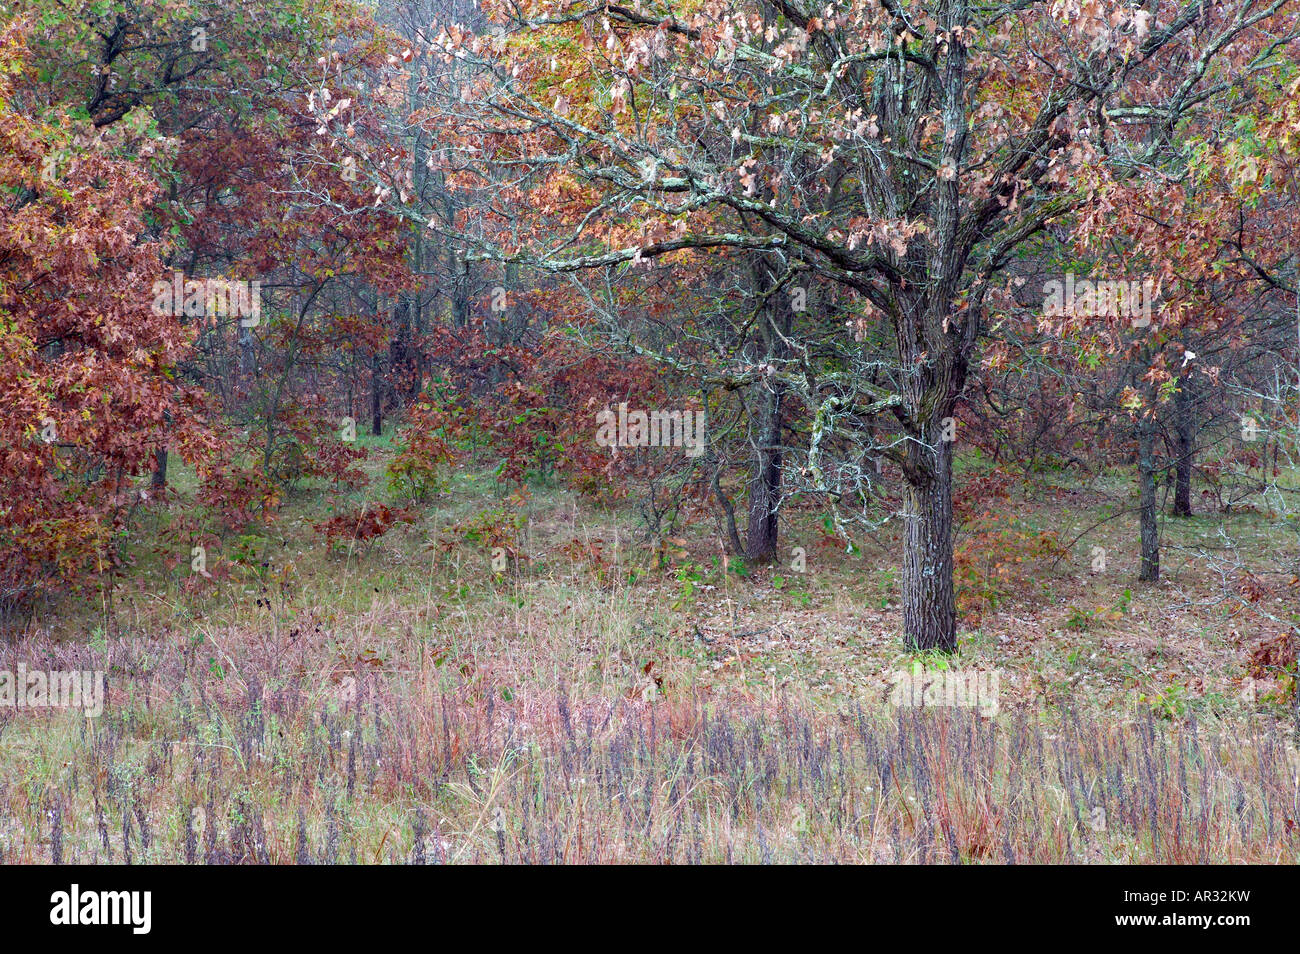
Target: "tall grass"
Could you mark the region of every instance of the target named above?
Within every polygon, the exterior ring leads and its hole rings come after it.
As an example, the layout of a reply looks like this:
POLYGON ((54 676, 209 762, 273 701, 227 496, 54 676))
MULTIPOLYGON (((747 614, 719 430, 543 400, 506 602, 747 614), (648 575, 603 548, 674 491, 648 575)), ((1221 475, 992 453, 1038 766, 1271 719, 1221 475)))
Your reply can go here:
POLYGON ((164 700, 124 682, 115 704, 97 721, 73 713, 10 716, 0 740, 0 852, 5 862, 366 863, 707 863, 870 862, 876 863, 1293 862, 1300 860, 1297 766, 1273 728, 1134 720, 1105 727, 1070 710, 985 719, 966 710, 866 708, 819 714, 783 699, 767 704, 689 696, 654 700, 570 696, 566 688, 507 694, 483 683, 443 692, 425 672, 401 677, 374 674, 323 705, 292 679, 272 690, 253 680, 238 694, 208 691, 204 677, 164 700))

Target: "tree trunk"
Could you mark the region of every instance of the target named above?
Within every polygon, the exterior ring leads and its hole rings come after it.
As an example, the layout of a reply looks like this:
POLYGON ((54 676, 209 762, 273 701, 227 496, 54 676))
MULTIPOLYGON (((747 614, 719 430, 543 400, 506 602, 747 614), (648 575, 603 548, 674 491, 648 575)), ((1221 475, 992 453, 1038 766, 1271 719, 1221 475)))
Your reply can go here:
MULTIPOLYGON (((955 308, 971 244, 964 227, 958 175, 942 176, 935 183, 923 289, 894 288, 899 307, 893 321, 904 385, 904 421, 909 430, 905 464, 903 586, 904 643, 909 649, 954 652, 957 648, 957 620, 954 581, 952 482, 953 441, 947 426, 962 392, 979 330, 981 312, 978 293, 960 311, 955 308)), ((939 79, 943 131, 940 168, 960 169, 965 151, 968 128, 964 43, 953 43, 939 79)), ((943 4, 940 13, 943 29, 953 34, 965 28, 969 13, 968 4, 943 4)))
POLYGON ((468 325, 471 313, 470 292, 471 275, 469 263, 453 250, 449 250, 449 269, 452 275, 451 303, 453 327, 463 328, 468 325))
POLYGON ((1175 423, 1175 451, 1177 456, 1175 474, 1175 492, 1172 512, 1173 516, 1188 517, 1192 515, 1191 490, 1195 446, 1194 396, 1191 391, 1188 378, 1183 378, 1174 399, 1175 423))
POLYGON ((746 560, 768 562, 775 558, 777 550, 782 475, 781 470, 781 391, 776 385, 764 388, 754 474, 749 483, 748 498, 749 503, 745 553, 746 560))
POLYGON ((1138 422, 1138 450, 1140 534, 1140 563, 1139 581, 1156 583, 1159 579, 1159 564, 1160 550, 1156 485, 1157 464, 1155 458, 1156 424, 1153 418, 1145 417, 1138 422))
POLYGON ((237 330, 239 351, 239 374, 242 379, 246 379, 256 376, 257 366, 254 340, 251 332, 248 328, 241 325, 237 330))
POLYGON ((904 544, 902 586, 905 647, 914 651, 931 650, 951 652, 957 649, 957 623, 953 577, 952 443, 940 439, 941 425, 936 421, 930 429, 932 436, 928 447, 914 443, 909 451, 909 472, 904 487, 904 544))
POLYGON ((151 484, 151 489, 156 490, 160 490, 165 489, 167 480, 168 452, 165 447, 160 447, 155 450, 155 468, 152 475, 151 484))
MULTIPOLYGON (((155 449, 155 468, 152 475, 151 484, 151 489, 158 491, 165 489, 167 481, 168 451, 166 443, 155 449)), ((173 422, 173 416, 170 410, 164 412, 164 424, 170 426, 173 422)))
POLYGON ((372 357, 371 403, 372 407, 372 434, 379 437, 382 433, 382 375, 381 360, 377 350, 372 357))
MULTIPOLYGON (((771 562, 777 554, 782 482, 782 409, 784 384, 771 378, 754 387, 756 408, 751 479, 748 485, 748 515, 745 552, 745 559, 758 562, 771 562)), ((790 290, 777 290, 775 282, 787 263, 779 256, 757 256, 750 260, 753 290, 765 299, 761 319, 756 328, 757 342, 765 361, 776 363, 786 357, 786 341, 795 319, 790 290)))
POLYGON ((425 352, 425 344, 423 322, 423 303, 418 293, 414 297, 412 302, 413 324, 413 339, 415 343, 415 367, 411 390, 409 396, 409 403, 415 403, 423 392, 424 381, 427 369, 427 356, 425 352))
POLYGON ((408 349, 409 329, 408 325, 410 304, 408 296, 401 294, 393 306, 389 345, 388 362, 392 378, 392 400, 400 406, 400 396, 403 392, 401 385, 404 376, 408 371, 408 349))

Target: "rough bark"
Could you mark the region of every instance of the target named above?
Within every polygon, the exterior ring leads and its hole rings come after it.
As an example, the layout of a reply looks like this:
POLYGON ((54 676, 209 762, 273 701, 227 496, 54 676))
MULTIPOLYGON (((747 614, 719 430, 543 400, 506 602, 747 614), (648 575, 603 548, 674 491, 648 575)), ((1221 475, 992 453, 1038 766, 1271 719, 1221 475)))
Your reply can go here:
MULTIPOLYGON (((975 239, 963 219, 957 176, 940 177, 935 186, 932 237, 923 254, 928 287, 901 290, 894 319, 898 356, 905 374, 903 419, 910 438, 905 456, 903 596, 904 643, 909 649, 954 652, 957 648, 957 622, 953 573, 952 475, 953 443, 944 439, 945 425, 962 391, 980 323, 978 305, 960 314, 954 307, 975 239)), ((965 156, 968 127, 965 74, 965 46, 955 43, 944 61, 938 94, 944 132, 940 167, 958 170, 965 156)), ((967 4, 953 4, 942 13, 943 27, 949 31, 965 27, 969 12, 967 4)))
POLYGON ((904 544, 902 581, 905 647, 915 651, 934 650, 950 652, 957 648, 957 623, 953 572, 952 444, 938 439, 939 428, 934 428, 934 440, 928 446, 914 445, 909 454, 909 471, 904 487, 904 544))
POLYGON ((1158 469, 1155 454, 1156 440, 1156 424, 1152 418, 1143 418, 1138 425, 1139 514, 1140 520, 1140 563, 1139 580, 1146 582, 1157 582, 1159 578, 1160 549, 1158 519, 1159 512, 1156 487, 1158 469))
POLYGON ((382 435, 382 397, 383 385, 381 361, 379 353, 375 352, 372 358, 371 379, 371 396, 372 436, 378 436, 382 435))
MULTIPOLYGON (((167 487, 168 449, 164 443, 155 450, 155 466, 151 480, 151 490, 160 491, 167 487)), ((173 414, 169 411, 164 411, 164 423, 169 426, 173 423, 173 414)))
POLYGON ((714 460, 711 486, 716 498, 723 511, 724 528, 726 533, 726 545, 730 547, 730 552, 734 555, 742 555, 746 552, 739 537, 734 506, 731 500, 722 490, 720 481, 722 468, 718 462, 714 460))
MULTIPOLYGON (((777 555, 782 489, 782 413, 785 385, 777 379, 762 381, 753 388, 755 410, 752 419, 754 430, 752 466, 747 491, 748 507, 744 555, 748 561, 771 562, 777 555)), ((776 363, 787 356, 786 340, 791 332, 794 317, 788 289, 779 287, 778 277, 786 267, 781 256, 756 256, 750 260, 754 293, 762 298, 762 317, 756 326, 757 342, 765 362, 776 363)))
POLYGON ((1175 491, 1172 512, 1174 516, 1187 517, 1192 515, 1191 490, 1195 450, 1195 436, 1194 397, 1188 379, 1184 378, 1174 399, 1175 427, 1175 491))
POLYGON ((241 325, 238 332, 239 356, 239 373, 242 378, 254 377, 257 373, 257 367, 255 343, 250 329, 241 325))
POLYGON ((160 447, 155 450, 155 467, 152 475, 151 484, 151 489, 158 490, 165 489, 167 481, 168 453, 166 448, 160 447))
POLYGON ((745 552, 747 561, 768 562, 775 558, 778 540, 779 506, 781 495, 781 392, 778 386, 764 389, 759 420, 758 445, 755 450, 755 469, 748 488, 748 516, 745 552))
POLYGON ((449 270, 452 276, 451 301, 452 323, 455 328, 463 328, 468 325, 471 312, 470 294, 471 276, 471 268, 469 262, 460 254, 453 250, 449 250, 449 270))

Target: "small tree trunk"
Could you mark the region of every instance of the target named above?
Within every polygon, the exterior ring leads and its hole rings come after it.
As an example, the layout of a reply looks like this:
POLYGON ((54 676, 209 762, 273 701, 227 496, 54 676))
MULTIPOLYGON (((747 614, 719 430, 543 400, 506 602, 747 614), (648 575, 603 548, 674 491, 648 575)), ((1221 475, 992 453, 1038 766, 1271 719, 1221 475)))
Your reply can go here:
POLYGON ((468 325, 471 311, 470 294, 471 273, 469 264, 453 250, 448 252, 450 259, 449 266, 453 276, 451 296, 452 322, 454 327, 463 328, 468 325))
POLYGON ((768 562, 775 558, 777 551, 781 486, 781 394, 778 387, 773 386, 764 393, 760 425, 759 442, 755 462, 755 471, 749 485, 749 504, 745 554, 748 561, 768 562))
POLYGON ((391 371, 392 381, 392 397, 395 402, 400 402, 402 376, 408 372, 407 345, 409 334, 409 299, 403 294, 393 306, 388 357, 388 365, 391 371))
POLYGON ((382 379, 381 360, 377 350, 372 357, 372 385, 371 389, 372 405, 372 434, 379 437, 382 433, 382 379))
POLYGON ((409 398, 410 403, 414 403, 419 397, 423 391, 423 385, 427 367, 427 358, 424 348, 423 307, 420 298, 416 295, 412 303, 414 340, 415 344, 415 366, 409 398))
POLYGON ((1184 377, 1174 400, 1175 420, 1175 449, 1177 457, 1175 472, 1175 492, 1172 512, 1174 516, 1187 517, 1192 516, 1191 488, 1194 460, 1195 423, 1193 413, 1193 397, 1188 379, 1184 377))
POLYGON ((1156 431, 1155 420, 1144 417, 1138 424, 1139 447, 1138 451, 1140 532, 1141 561, 1139 579, 1145 582, 1155 582, 1159 580, 1159 564, 1160 550, 1156 485, 1157 467, 1155 457, 1156 431))
MULTIPOLYGON (((753 468, 748 488, 748 514, 745 555, 750 561, 769 562, 776 559, 782 486, 782 407, 784 386, 775 378, 756 385, 757 408, 753 468)), ((763 316, 756 329, 766 361, 774 362, 784 358, 787 350, 786 340, 794 320, 793 303, 788 291, 777 292, 774 282, 783 267, 779 257, 761 256, 750 259, 753 289, 765 297, 763 316)))
POLYGON ((957 624, 954 583, 953 518, 951 489, 952 469, 952 443, 940 440, 940 427, 935 425, 929 447, 915 445, 909 450, 910 466, 904 488, 904 544, 902 586, 905 647, 912 650, 936 650, 951 652, 957 649, 957 624))
MULTIPOLYGON (((155 466, 151 480, 151 489, 158 491, 165 489, 167 481, 168 451, 166 443, 155 449, 155 466)), ((173 416, 170 410, 165 410, 164 415, 164 424, 170 426, 173 422, 173 416)))
POLYGON ((1180 517, 1189 517, 1193 514, 1191 502, 1191 481, 1193 466, 1192 452, 1189 444, 1184 442, 1180 437, 1178 446, 1179 457, 1176 468, 1175 494, 1172 510, 1172 515, 1180 517))
POLYGON ((239 373, 242 378, 247 378, 256 375, 257 369, 256 355, 254 341, 251 331, 246 327, 240 326, 238 332, 239 356, 239 373))
POLYGON ((155 450, 155 468, 152 475, 151 484, 151 489, 158 490, 165 489, 167 481, 168 451, 165 447, 160 447, 155 450))

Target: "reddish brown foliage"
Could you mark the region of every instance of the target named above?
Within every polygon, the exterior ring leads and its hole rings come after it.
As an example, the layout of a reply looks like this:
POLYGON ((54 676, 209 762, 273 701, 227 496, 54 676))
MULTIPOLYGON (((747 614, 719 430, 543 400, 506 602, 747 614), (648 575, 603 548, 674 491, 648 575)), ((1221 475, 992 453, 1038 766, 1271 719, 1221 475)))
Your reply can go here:
POLYGON ((332 549, 339 543, 348 545, 361 544, 367 552, 377 539, 399 524, 411 524, 417 516, 410 508, 391 508, 383 504, 367 503, 357 510, 347 512, 315 525, 316 531, 325 537, 327 548, 332 549))

